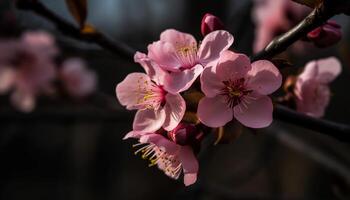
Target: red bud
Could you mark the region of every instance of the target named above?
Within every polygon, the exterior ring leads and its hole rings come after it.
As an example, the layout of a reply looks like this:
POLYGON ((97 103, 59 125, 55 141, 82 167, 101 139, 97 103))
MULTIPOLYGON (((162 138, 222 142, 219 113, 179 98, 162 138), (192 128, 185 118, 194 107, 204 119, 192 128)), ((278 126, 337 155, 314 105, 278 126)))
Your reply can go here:
POLYGON ((203 36, 205 36, 211 32, 215 31, 216 30, 222 30, 224 29, 224 25, 221 20, 217 17, 211 14, 207 13, 207 15, 206 13, 202 19, 201 26, 201 32, 203 36))

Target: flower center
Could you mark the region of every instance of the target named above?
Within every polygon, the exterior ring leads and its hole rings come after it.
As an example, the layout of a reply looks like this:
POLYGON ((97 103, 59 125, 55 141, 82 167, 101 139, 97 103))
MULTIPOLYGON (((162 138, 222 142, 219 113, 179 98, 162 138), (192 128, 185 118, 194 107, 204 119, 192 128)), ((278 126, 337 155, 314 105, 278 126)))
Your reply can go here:
POLYGON ((176 45, 177 54, 176 55, 182 66, 181 69, 189 69, 198 64, 198 55, 197 57, 198 48, 196 44, 190 44, 192 45, 184 46, 180 46, 176 45))
POLYGON ((252 92, 252 90, 250 90, 246 89, 245 80, 244 78, 239 78, 241 79, 233 80, 223 81, 223 83, 225 86, 225 87, 221 89, 221 95, 225 96, 226 101, 228 105, 230 108, 234 108, 234 107, 242 102, 243 98, 244 97, 252 92))
POLYGON ((167 93, 163 88, 162 86, 158 85, 153 82, 148 80, 144 80, 144 78, 140 77, 137 82, 137 91, 138 96, 136 104, 146 109, 159 109, 159 107, 164 106, 165 102, 165 97, 167 93))
POLYGON ((149 144, 139 143, 134 145, 132 146, 134 147, 138 147, 136 146, 145 145, 136 151, 135 150, 135 155, 136 155, 141 152, 143 160, 144 159, 146 159, 150 161, 149 167, 156 165, 158 165, 158 168, 162 170, 168 176, 177 180, 180 175, 182 170, 182 165, 180 161, 178 160, 178 156, 176 155, 171 155, 167 153, 162 149, 158 147, 154 144, 149 144))

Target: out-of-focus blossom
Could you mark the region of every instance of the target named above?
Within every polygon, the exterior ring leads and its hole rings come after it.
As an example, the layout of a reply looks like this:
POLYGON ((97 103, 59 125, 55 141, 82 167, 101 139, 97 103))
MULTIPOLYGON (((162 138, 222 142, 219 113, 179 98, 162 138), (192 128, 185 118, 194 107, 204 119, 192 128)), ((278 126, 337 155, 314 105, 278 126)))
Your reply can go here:
MULTIPOLYGON (((230 47, 234 40, 232 35, 225 31, 214 31, 205 36, 201 44, 198 46, 197 42, 193 36, 189 34, 183 33, 173 29, 169 29, 160 34, 160 40, 153 43, 148 46, 148 58, 155 62, 162 69, 166 72, 163 85, 165 90, 174 94, 187 90, 201 73, 206 65, 210 62, 217 59, 222 51, 226 50, 230 47)), ((141 62, 143 61, 137 60, 135 62, 141 62)))
POLYGON ((81 59, 79 58, 72 58, 65 60, 62 65, 62 67, 60 71, 60 79, 61 79, 64 86, 69 95, 79 98, 87 96, 91 94, 96 90, 97 84, 97 77, 95 72, 91 70, 87 69, 85 62, 81 59))
POLYGON ((304 17, 305 17, 309 9, 308 7, 301 5, 290 0, 255 0, 255 4, 253 12, 253 19, 256 25, 255 38, 253 50, 257 52, 263 49, 271 42, 274 37, 279 35, 287 31, 304 17))
POLYGON ((55 43, 55 41, 54 37, 50 34, 46 32, 42 31, 28 31, 23 34, 21 38, 22 42, 26 44, 37 51, 42 54, 47 54, 48 57, 52 57, 58 55, 59 51, 55 43))
POLYGON ((138 131, 153 132, 162 127, 167 130, 172 130, 177 126, 183 117, 186 109, 186 105, 184 100, 179 93, 170 93, 164 86, 165 78, 167 77, 167 73, 145 55, 140 53, 135 53, 135 61, 140 63, 144 68, 147 74, 141 73, 131 73, 120 83, 116 86, 116 94, 119 102, 129 110, 137 109, 133 125, 133 130, 138 131))
POLYGON ((323 117, 325 110, 329 103, 331 94, 330 90, 328 85, 341 73, 341 65, 339 61, 334 56, 329 58, 313 61, 309 62, 306 66, 303 72, 298 76, 294 91, 296 99, 297 111, 301 112, 314 117, 323 117))
POLYGON ((272 121, 272 115, 273 107, 271 99, 267 96, 279 88, 282 82, 282 78, 278 69, 270 62, 266 60, 260 60, 251 64, 249 58, 243 54, 239 54, 229 51, 222 53, 218 61, 208 65, 204 70, 201 76, 201 88, 206 96, 200 100, 197 113, 199 118, 202 123, 210 127, 219 127, 224 126, 227 122, 231 121, 234 117, 245 126, 253 128, 260 128, 269 126, 272 121))
POLYGON ((217 30, 224 30, 224 25, 220 19, 216 16, 209 13, 206 13, 202 19, 201 24, 201 32, 203 36, 205 36, 210 33, 217 30))
POLYGON ((323 25, 319 27, 308 33, 307 38, 313 42, 317 47, 327 47, 335 44, 341 40, 342 36, 341 26, 334 21, 330 20, 323 25))
MULTIPOLYGON (((123 139, 134 138, 139 139, 139 144, 134 145, 134 147, 141 146, 134 154, 142 153, 142 158, 147 159, 151 162, 149 166, 157 165, 159 169, 163 171, 167 176, 174 179, 178 179, 182 172, 184 173, 184 183, 186 186, 191 185, 195 183, 197 179, 198 167, 199 169, 198 162, 191 146, 187 144, 183 145, 178 144, 168 139, 159 133, 153 133, 134 131, 130 131, 123 139)), ((171 134, 175 135, 184 133, 179 133, 175 130, 171 134)), ((177 131, 184 131, 181 128, 177 131)))
MULTIPOLYGON (((40 50, 47 46, 40 42, 36 43, 35 42, 29 43, 25 40, 16 40, 14 41, 4 41, 0 42, 0 93, 3 94, 12 90, 11 99, 12 102, 15 107, 24 112, 29 112, 34 109, 36 96, 40 94, 45 93, 51 88, 51 82, 55 79, 56 73, 52 59, 52 55, 40 50)), ((30 37, 35 38, 35 34, 30 37)), ((42 37, 42 35, 38 35, 38 37, 42 37)))

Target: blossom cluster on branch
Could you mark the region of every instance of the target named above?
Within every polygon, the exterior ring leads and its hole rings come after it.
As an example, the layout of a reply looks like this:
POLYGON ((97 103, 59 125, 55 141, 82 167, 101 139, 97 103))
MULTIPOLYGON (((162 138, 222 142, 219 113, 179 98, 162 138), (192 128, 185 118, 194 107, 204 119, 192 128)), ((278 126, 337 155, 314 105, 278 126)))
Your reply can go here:
MULTIPOLYGON (((130 110, 137 110, 133 124, 133 131, 127 134, 124 139, 135 138, 140 141, 136 146, 141 146, 134 154, 141 152, 143 158, 148 158, 152 165, 156 165, 169 177, 177 179, 183 171, 185 186, 195 183, 198 171, 198 164, 194 152, 198 147, 204 131, 199 124, 212 128, 222 128, 228 123, 238 123, 249 128, 263 128, 268 126, 272 123, 273 103, 269 96, 282 86, 282 76, 278 68, 271 62, 267 60, 260 60, 253 62, 244 54, 229 50, 234 40, 233 36, 225 30, 219 30, 224 27, 221 21, 215 16, 208 14, 202 20, 201 30, 204 37, 201 43, 198 43, 192 35, 172 29, 165 30, 160 36, 160 40, 149 44, 147 54, 137 52, 134 57, 135 61, 143 67, 146 73, 130 73, 116 88, 116 95, 120 103, 130 110), (196 100, 186 98, 182 95, 197 92, 202 97, 196 100), (196 113, 191 121, 183 117, 189 113, 196 113), (197 110, 185 108, 190 103, 195 103, 197 110)), ((318 117, 322 116, 323 112, 329 101, 330 93, 327 84, 333 80, 340 72, 340 63, 334 58, 311 62, 296 80, 288 100, 296 102, 298 111, 318 117)))

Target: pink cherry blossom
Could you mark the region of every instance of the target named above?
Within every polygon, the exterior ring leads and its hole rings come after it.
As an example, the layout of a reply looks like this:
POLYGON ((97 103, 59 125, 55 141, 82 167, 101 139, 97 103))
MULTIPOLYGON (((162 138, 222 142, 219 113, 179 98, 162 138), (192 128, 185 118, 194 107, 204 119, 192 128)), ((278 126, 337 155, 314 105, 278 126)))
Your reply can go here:
POLYGON ((199 169, 198 162, 191 146, 187 145, 180 145, 166 138, 160 134, 156 133, 151 133, 135 131, 130 131, 123 139, 134 138, 139 139, 139 143, 133 146, 135 147, 142 146, 134 154, 142 153, 142 158, 147 159, 151 162, 149 166, 157 165, 159 169, 163 171, 167 176, 174 179, 178 179, 182 172, 184 173, 184 184, 187 186, 191 185, 195 183, 197 179, 198 167, 199 169))
POLYGON ((228 49, 233 44, 233 36, 229 33, 225 31, 214 31, 205 36, 200 46, 193 36, 189 34, 180 32, 173 29, 169 29, 161 33, 159 41, 154 42, 148 46, 148 57, 160 66, 159 67, 165 71, 164 84, 164 88, 169 92, 175 94, 187 90, 201 73, 206 65, 210 62, 218 58, 221 52, 228 49))
POLYGON ((282 78, 278 69, 270 62, 266 60, 260 60, 251 64, 249 58, 243 54, 239 54, 229 51, 222 53, 218 61, 210 64, 203 72, 201 76, 201 88, 205 95, 199 102, 197 114, 202 123, 210 127, 217 127, 224 126, 227 122, 231 121, 234 117, 245 126, 253 128, 260 128, 269 126, 272 121, 272 116, 273 106, 271 100, 267 95, 272 93, 281 86, 282 78))
POLYGON ((65 60, 62 65, 62 67, 60 71, 60 78, 62 81, 65 88, 69 95, 79 98, 87 96, 91 94, 96 90, 97 82, 97 77, 95 72, 86 68, 86 64, 85 63, 82 59, 78 58, 72 58, 65 60))
POLYGON ((291 0, 255 0, 256 3, 253 10, 253 19, 256 25, 255 37, 254 46, 254 52, 257 52, 265 48, 272 39, 276 36, 287 31, 299 22, 306 15, 309 10, 307 7, 294 2, 291 0))
POLYGON ((325 110, 329 103, 331 94, 328 84, 334 80, 341 72, 341 65, 339 61, 334 56, 329 58, 308 62, 304 70, 298 77, 294 91, 296 98, 297 111, 301 112, 314 117, 323 117, 325 110))
MULTIPOLYGON (((50 90, 51 84, 55 77, 56 73, 51 55, 39 49, 42 49, 41 42, 36 43, 34 42, 30 44, 23 40, 14 40, 12 41, 2 41, 0 45, 0 68, 0 93, 3 94, 12 91, 11 98, 12 104, 18 109, 24 112, 29 112, 33 110, 35 106, 35 99, 39 94, 46 93, 50 90)), ((35 37, 35 34, 30 37, 35 37)), ((41 35, 37 37, 42 37, 41 35)))
POLYGON ((333 20, 329 20, 323 25, 319 27, 308 33, 307 37, 310 40, 317 46, 320 47, 327 47, 335 44, 339 42, 342 37, 342 35, 341 26, 334 21, 333 20))
POLYGON ((167 73, 151 60, 144 54, 137 52, 135 55, 135 61, 140 63, 148 74, 142 73, 131 73, 120 83, 116 86, 116 94, 119 102, 129 110, 138 110, 135 116, 133 126, 133 130, 138 131, 153 132, 162 127, 167 130, 171 130, 177 126, 183 117, 186 109, 186 105, 184 100, 179 93, 170 93, 164 86, 164 80, 167 73))
POLYGON ((203 36, 205 36, 210 33, 217 30, 224 30, 224 25, 222 21, 216 16, 213 15, 209 13, 208 13, 203 16, 201 24, 201 32, 203 36))

